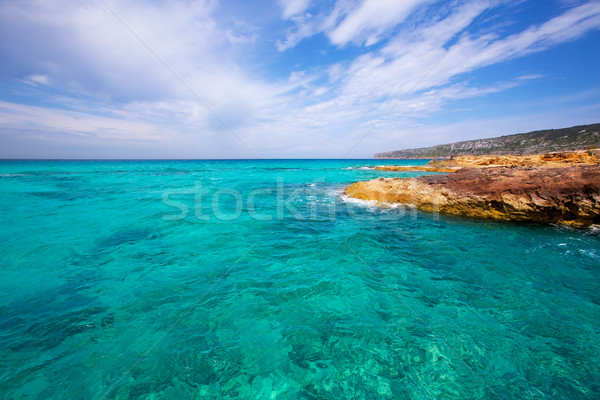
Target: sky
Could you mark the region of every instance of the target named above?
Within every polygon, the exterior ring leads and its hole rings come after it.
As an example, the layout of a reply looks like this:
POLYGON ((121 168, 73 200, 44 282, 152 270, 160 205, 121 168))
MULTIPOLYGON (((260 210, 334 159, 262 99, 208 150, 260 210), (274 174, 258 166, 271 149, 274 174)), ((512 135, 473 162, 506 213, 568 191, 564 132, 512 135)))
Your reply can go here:
POLYGON ((370 158, 377 152, 419 147, 465 140, 600 122, 600 1, 556 0, 265 0, 0 0, 0 158, 83 159, 321 158, 370 158))

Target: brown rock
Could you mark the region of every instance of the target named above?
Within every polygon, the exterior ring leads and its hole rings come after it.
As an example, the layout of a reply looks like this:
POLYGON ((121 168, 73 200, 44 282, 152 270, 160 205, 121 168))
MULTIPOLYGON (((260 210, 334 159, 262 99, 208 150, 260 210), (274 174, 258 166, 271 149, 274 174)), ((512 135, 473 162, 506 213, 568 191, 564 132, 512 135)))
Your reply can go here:
POLYGON ((376 170, 389 171, 414 171, 437 172, 448 173, 455 172, 461 168, 483 168, 503 166, 557 168, 571 166, 594 165, 599 165, 600 161, 599 152, 594 150, 582 151, 560 152, 532 155, 497 155, 475 156, 456 156, 448 159, 440 160, 432 160, 425 165, 417 166, 404 166, 388 165, 375 167, 376 170))
POLYGON ((479 167, 502 166, 517 166, 521 167, 528 166, 533 167, 556 168, 574 165, 598 165, 600 160, 597 153, 593 151, 573 151, 569 152, 560 152, 532 155, 526 155, 522 156, 516 155, 498 155, 476 156, 458 156, 443 160, 432 160, 426 166, 443 168, 444 167, 479 167))
POLYGON ((517 167, 462 168, 455 173, 447 175, 430 175, 413 178, 381 178, 364 182, 358 182, 347 188, 346 192, 349 196, 361 199, 383 202, 412 204, 426 211, 480 218, 564 224, 579 227, 600 224, 600 166, 582 166, 557 168, 517 167))

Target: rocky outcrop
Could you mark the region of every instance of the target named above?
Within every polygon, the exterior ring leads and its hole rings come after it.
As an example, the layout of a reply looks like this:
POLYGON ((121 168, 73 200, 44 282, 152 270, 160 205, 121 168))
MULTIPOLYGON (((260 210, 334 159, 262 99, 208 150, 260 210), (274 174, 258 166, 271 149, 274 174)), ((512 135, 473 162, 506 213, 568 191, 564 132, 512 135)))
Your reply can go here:
POLYGON ((499 155, 477 156, 457 156, 442 160, 432 160, 426 166, 432 168, 452 168, 475 167, 505 166, 518 167, 532 167, 555 168, 568 166, 591 165, 598 165, 600 161, 600 151, 596 150, 591 151, 556 152, 543 154, 525 155, 499 155))
POLYGON ((544 130, 485 139, 470 140, 421 148, 392 151, 375 154, 374 158, 421 159, 425 159, 463 155, 513 154, 536 154, 555 151, 567 151, 582 150, 590 148, 600 148, 600 124, 592 124, 560 129, 544 130))
POLYGON ((402 166, 390 165, 376 166, 375 169, 385 171, 416 171, 433 172, 450 173, 466 167, 483 168, 498 166, 555 168, 569 166, 592 165, 598 165, 600 162, 600 150, 588 151, 558 152, 534 155, 500 155, 478 156, 457 156, 441 160, 431 160, 426 165, 414 166, 402 166))
POLYGON ((412 204, 425 211, 479 218, 487 218, 516 221, 529 221, 564 224, 576 227, 584 227, 600 223, 600 166, 588 166, 553 168, 531 167, 509 167, 463 168, 452 174, 444 175, 428 175, 415 178, 381 178, 368 181, 355 183, 346 189, 347 196, 365 200, 374 200, 384 203, 397 203, 412 204))

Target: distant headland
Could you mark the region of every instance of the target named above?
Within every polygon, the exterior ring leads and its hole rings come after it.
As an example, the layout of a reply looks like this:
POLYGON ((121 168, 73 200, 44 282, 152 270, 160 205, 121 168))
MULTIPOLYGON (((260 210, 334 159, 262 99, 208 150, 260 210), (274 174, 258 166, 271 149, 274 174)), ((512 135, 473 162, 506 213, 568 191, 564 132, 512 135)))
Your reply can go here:
POLYGON ((526 133, 515 134, 492 138, 464 141, 428 147, 385 152, 374 154, 375 159, 418 159, 441 158, 463 155, 515 155, 540 154, 549 152, 570 151, 582 150, 594 148, 600 148, 600 123, 557 129, 543 130, 526 133))

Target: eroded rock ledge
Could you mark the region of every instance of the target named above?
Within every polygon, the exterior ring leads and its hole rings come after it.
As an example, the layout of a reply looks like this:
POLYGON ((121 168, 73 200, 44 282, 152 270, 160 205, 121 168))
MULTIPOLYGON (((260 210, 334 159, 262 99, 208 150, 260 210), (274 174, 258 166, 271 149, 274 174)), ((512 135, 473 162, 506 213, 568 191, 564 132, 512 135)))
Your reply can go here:
POLYGON ((412 204, 425 211, 479 218, 564 224, 576 227, 584 227, 600 223, 600 165, 585 165, 584 166, 551 168, 543 167, 514 167, 461 168, 457 172, 446 175, 430 175, 413 178, 381 178, 368 181, 354 183, 345 190, 348 195, 355 198, 390 203, 399 203, 412 204))
POLYGON ((570 166, 593 165, 598 165, 600 161, 600 150, 590 150, 587 151, 558 152, 534 155, 496 155, 474 156, 457 156, 446 159, 436 160, 431 160, 427 164, 419 166, 404 166, 390 165, 376 166, 375 169, 385 171, 417 171, 450 173, 466 167, 479 168, 484 168, 502 166, 527 167, 556 168, 570 166))
POLYGON ((475 167, 482 168, 496 166, 538 167, 547 168, 557 168, 569 166, 594 165, 598 165, 600 152, 599 150, 589 150, 585 151, 557 152, 550 153, 529 155, 496 155, 474 156, 457 156, 441 160, 432 160, 426 165, 433 168, 454 168, 475 167))

